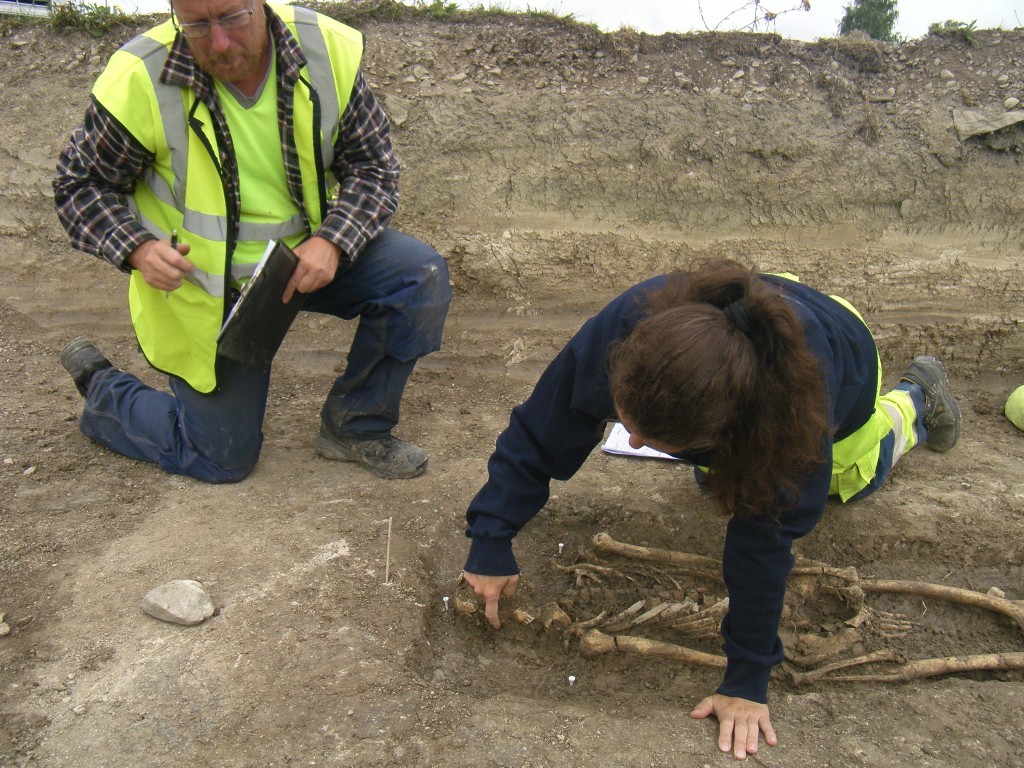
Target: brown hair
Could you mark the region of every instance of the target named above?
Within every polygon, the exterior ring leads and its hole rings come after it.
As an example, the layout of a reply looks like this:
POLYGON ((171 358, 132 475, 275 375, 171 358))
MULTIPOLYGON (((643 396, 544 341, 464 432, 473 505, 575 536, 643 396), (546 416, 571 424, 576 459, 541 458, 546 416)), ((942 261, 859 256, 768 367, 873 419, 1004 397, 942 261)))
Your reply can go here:
POLYGON ((823 440, 830 436, 825 387, 819 361, 808 347, 801 322, 781 292, 749 269, 729 260, 712 261, 695 272, 674 274, 662 288, 650 295, 646 318, 610 352, 609 375, 612 395, 617 407, 642 437, 657 440, 681 452, 711 451, 708 486, 724 514, 762 515, 769 507, 795 501, 800 480, 822 461, 823 440))

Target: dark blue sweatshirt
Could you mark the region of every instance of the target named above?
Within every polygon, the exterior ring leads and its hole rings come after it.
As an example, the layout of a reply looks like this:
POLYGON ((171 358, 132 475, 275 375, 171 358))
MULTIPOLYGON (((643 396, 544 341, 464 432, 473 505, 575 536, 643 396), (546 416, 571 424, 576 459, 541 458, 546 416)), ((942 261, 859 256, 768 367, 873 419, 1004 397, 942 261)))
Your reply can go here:
MULTIPOLYGON (((731 607, 721 626, 728 666, 719 693, 765 703, 771 668, 782 660, 783 651, 778 632, 788 574, 793 564, 791 541, 810 532, 820 519, 828 496, 832 465, 832 444, 864 424, 873 412, 877 394, 878 368, 876 347, 864 323, 840 303, 804 285, 779 277, 765 275, 761 278, 778 286, 793 306, 803 324, 810 348, 820 359, 830 399, 834 436, 825 438, 825 455, 820 467, 804 480, 797 504, 784 510, 766 510, 762 517, 732 517, 728 523, 722 562, 731 607)), ((508 575, 519 573, 510 541, 548 501, 550 479, 567 480, 576 473, 603 436, 604 422, 616 417, 607 376, 606 352, 614 341, 627 337, 644 316, 647 295, 664 284, 667 276, 659 276, 627 290, 586 323, 545 370, 529 398, 512 411, 508 428, 500 435, 488 464, 488 480, 467 508, 467 535, 472 541, 465 571, 486 575, 508 575)), ((710 457, 692 456, 694 463, 708 465, 710 457)))

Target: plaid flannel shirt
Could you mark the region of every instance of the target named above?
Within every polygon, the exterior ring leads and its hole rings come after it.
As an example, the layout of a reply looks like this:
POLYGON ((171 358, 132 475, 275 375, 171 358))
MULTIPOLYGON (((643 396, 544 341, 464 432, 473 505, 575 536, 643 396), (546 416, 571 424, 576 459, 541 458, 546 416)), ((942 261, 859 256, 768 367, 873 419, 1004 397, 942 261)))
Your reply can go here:
MULTIPOLYGON (((53 185, 58 216, 76 248, 102 258, 128 272, 127 257, 146 240, 155 239, 130 210, 126 200, 155 156, 132 136, 94 99, 59 159, 53 185)), ((324 218, 314 234, 330 241, 342 249, 341 268, 351 265, 366 243, 386 227, 397 207, 399 166, 390 138, 390 124, 360 70, 340 124, 331 170, 340 183, 338 194, 330 200, 324 218)), ((300 70, 306 61, 298 42, 276 12, 264 5, 269 29, 277 54, 278 115, 286 178, 292 199, 306 217, 291 105, 300 70)), ((159 80, 163 83, 190 88, 211 112, 218 141, 229 206, 240 210, 239 176, 230 135, 211 77, 197 65, 184 38, 179 33, 171 48, 159 80)))

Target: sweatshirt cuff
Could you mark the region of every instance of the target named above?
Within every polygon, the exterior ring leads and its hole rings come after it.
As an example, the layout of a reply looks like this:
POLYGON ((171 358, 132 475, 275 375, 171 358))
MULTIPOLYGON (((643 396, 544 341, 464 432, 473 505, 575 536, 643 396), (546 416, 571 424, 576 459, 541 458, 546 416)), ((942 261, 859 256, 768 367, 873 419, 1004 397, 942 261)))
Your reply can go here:
POLYGON ((724 681, 716 691, 722 695, 741 698, 763 704, 767 704, 767 693, 771 671, 771 667, 747 660, 729 658, 727 664, 724 681))
POLYGON ((470 573, 491 576, 508 576, 518 574, 519 569, 512 551, 512 539, 473 538, 464 570, 470 573))

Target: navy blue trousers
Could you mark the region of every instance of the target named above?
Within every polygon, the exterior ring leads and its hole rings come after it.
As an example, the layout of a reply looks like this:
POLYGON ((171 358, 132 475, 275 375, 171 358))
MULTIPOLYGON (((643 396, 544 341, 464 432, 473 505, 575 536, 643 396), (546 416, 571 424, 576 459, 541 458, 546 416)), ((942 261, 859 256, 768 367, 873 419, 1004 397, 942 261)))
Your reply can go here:
MULTIPOLYGON (((427 244, 388 228, 367 245, 350 269, 341 271, 331 283, 306 297, 304 311, 327 314, 348 320, 359 319, 343 374, 334 381, 321 412, 322 427, 335 435, 366 439, 385 437, 398 422, 401 397, 417 359, 438 349, 451 296, 446 262, 427 244)), ((198 393, 179 377, 169 377, 170 393, 148 387, 132 374, 111 367, 92 375, 80 426, 86 436, 120 454, 159 465, 165 471, 215 483, 241 480, 256 466, 263 440, 262 430, 271 370, 255 370, 220 357, 217 362, 218 388, 211 394, 198 393)))

